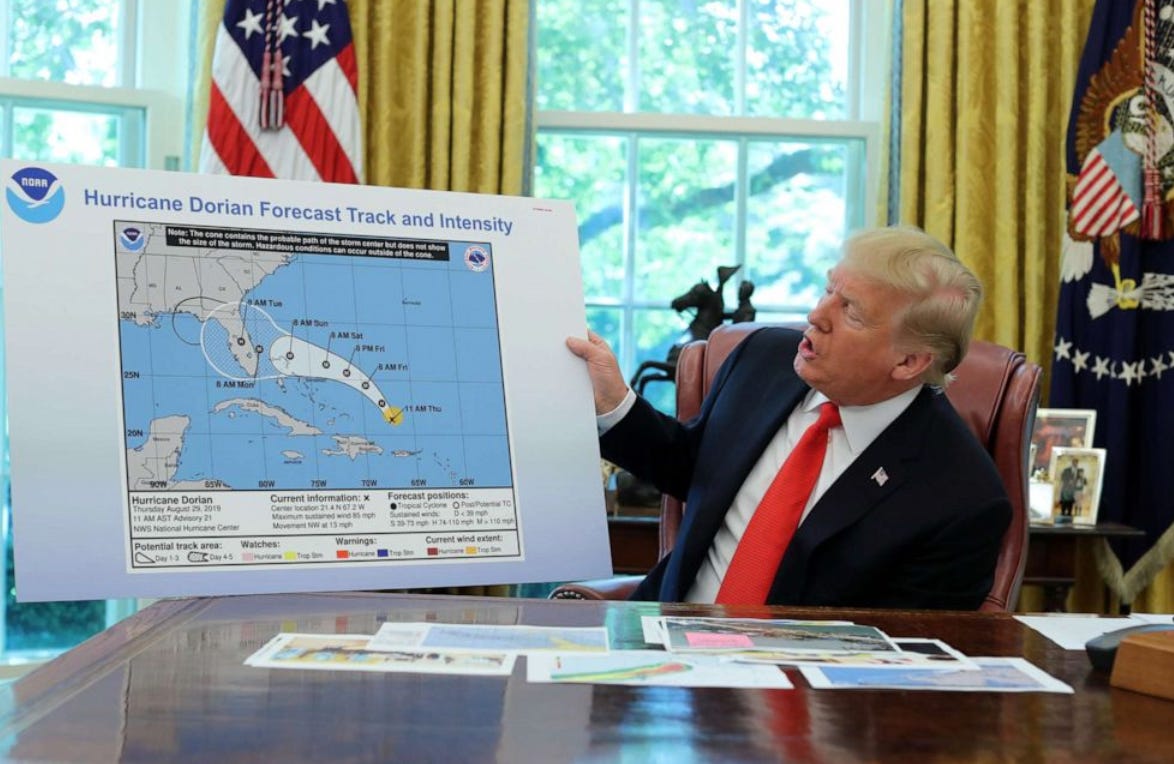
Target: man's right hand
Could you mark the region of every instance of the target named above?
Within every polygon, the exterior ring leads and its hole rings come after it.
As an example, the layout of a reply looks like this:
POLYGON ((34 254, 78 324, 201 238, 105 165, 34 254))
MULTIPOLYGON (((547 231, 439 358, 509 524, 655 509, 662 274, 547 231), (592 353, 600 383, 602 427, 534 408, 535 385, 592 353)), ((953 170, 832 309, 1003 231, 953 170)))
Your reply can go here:
POLYGON ((588 338, 570 337, 565 342, 571 352, 585 361, 593 388, 596 414, 601 415, 612 411, 622 403, 628 392, 628 386, 622 375, 615 355, 603 338, 588 329, 588 338))

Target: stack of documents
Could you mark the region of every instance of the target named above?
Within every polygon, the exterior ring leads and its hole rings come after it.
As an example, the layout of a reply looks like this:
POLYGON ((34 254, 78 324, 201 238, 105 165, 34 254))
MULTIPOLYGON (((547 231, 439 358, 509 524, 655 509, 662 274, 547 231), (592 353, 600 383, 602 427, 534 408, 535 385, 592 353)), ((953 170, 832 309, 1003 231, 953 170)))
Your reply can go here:
POLYGON ((937 639, 893 638, 874 627, 842 621, 820 621, 668 617, 643 617, 644 649, 611 650, 606 629, 421 623, 385 623, 375 635, 278 634, 245 662, 256 667, 436 673, 509 676, 519 655, 525 656, 529 682, 789 689, 793 686, 783 667, 797 667, 812 688, 880 688, 975 691, 1072 693, 1072 689, 1021 658, 970 658, 937 639))

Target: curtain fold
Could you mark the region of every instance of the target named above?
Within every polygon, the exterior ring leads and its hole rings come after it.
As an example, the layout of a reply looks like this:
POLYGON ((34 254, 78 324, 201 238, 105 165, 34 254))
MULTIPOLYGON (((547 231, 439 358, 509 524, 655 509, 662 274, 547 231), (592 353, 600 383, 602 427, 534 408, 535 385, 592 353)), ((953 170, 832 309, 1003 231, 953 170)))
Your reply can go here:
MULTIPOLYGON (((916 224, 948 243, 984 282, 987 294, 975 328, 977 337, 1020 349, 1049 371, 1060 281, 1060 249, 1065 223, 1065 137, 1076 75, 1095 0, 1019 0, 1003 2, 967 0, 902 0, 898 11, 902 27, 900 112, 892 129, 899 132, 900 164, 895 192, 900 222, 916 224)), ((1104 592, 1092 547, 1081 549, 1071 608, 1096 612, 1103 607, 1104 592)), ((1132 603, 1135 609, 1160 613, 1174 611, 1174 569, 1169 568, 1132 603)), ((1037 608, 1042 599, 1026 591, 1020 609, 1037 608)))
POLYGON ((520 194, 524 191, 525 159, 529 142, 527 80, 530 55, 529 0, 435 0, 349 0, 360 68, 360 101, 366 123, 367 171, 370 184, 500 194, 520 194))
POLYGON ((902 68, 902 108, 896 128, 900 133, 899 220, 916 224, 947 242, 981 278, 988 292, 975 329, 978 337, 1024 350, 1031 359, 1048 367, 1058 291, 1059 244, 1064 224, 1064 135, 1079 56, 1093 5, 1092 0, 1020 0, 1016 2, 975 2, 971 0, 903 0, 900 16, 903 25, 902 68))

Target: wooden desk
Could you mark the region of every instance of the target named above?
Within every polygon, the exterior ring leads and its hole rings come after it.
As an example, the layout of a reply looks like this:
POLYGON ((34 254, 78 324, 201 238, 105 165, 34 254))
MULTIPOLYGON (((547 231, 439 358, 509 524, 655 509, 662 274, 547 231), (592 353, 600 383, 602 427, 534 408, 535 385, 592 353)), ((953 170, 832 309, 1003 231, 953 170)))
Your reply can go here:
POLYGON ((8 760, 70 762, 438 761, 475 762, 824 760, 828 761, 1174 761, 1174 737, 1168 733, 1173 703, 1108 687, 1108 677, 1093 671, 1083 653, 1065 651, 1005 614, 811 610, 504 599, 355 593, 224 597, 159 602, 0 691, 0 755, 8 760), (510 678, 259 669, 242 665, 243 660, 279 630, 371 634, 386 620, 584 626, 607 625, 618 648, 640 644, 639 616, 659 613, 848 618, 898 636, 939 637, 974 656, 1022 656, 1075 688, 1076 695, 813 690, 792 670, 795 690, 743 690, 528 684, 522 659, 510 678))

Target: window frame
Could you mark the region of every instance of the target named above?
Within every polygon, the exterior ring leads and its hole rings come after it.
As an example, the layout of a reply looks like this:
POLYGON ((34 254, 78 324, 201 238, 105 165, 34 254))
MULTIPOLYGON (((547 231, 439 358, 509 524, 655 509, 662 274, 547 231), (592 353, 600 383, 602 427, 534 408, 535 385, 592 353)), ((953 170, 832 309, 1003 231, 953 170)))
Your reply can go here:
MULTIPOLYGON (((118 86, 82 85, 0 76, 0 148, 5 156, 12 156, 13 112, 16 107, 124 117, 125 130, 120 135, 119 155, 124 167, 179 170, 191 164, 184 147, 190 146, 188 116, 191 112, 191 62, 194 56, 193 22, 200 4, 158 0, 121 0, 118 39, 118 86), (146 66, 147 61, 170 62, 170 66, 146 66), (175 41, 190 40, 186 46, 175 41)), ((0 602, 0 681, 21 675, 61 652, 53 649, 7 650, 4 600, 0 602)), ((110 599, 105 601, 105 622, 109 626, 134 612, 152 600, 110 599)), ((5 493, 11 477, 7 454, 6 400, 0 400, 0 487, 5 493)), ((0 2, 0 47, 9 48, 9 4, 0 2)), ((0 524, 0 549, 6 548, 8 523, 0 524)), ((0 521, 7 521, 8 501, 4 498, 0 521)), ((7 57, 3 58, 0 74, 8 75, 7 57)), ((7 587, 6 576, 0 570, 0 583, 7 587)), ((3 372, 0 372, 0 392, 3 388, 3 372)), ((0 345, 0 363, 5 357, 0 345)))
MULTIPOLYGON (((639 190, 632 179, 638 178, 638 138, 684 138, 733 141, 738 145, 738 163, 735 190, 735 264, 746 264, 747 168, 747 143, 756 139, 806 142, 863 141, 864 166, 847 169, 847 185, 864 189, 863 198, 846 198, 845 218, 863 227, 877 224, 882 189, 882 120, 886 114, 891 28, 889 7, 875 0, 848 0, 848 56, 844 119, 834 120, 635 112, 639 73, 629 68, 625 85, 624 112, 587 112, 537 109, 534 116, 536 135, 627 138, 626 175, 623 221, 623 279, 618 295, 606 297, 586 296, 586 308, 618 309, 621 313, 618 355, 621 368, 630 371, 636 369, 636 312, 669 308, 663 301, 635 299, 637 233, 631 221, 639 190)), ((747 3, 739 1, 738 51, 735 79, 735 111, 744 112, 746 28, 749 11, 747 3)), ((779 320, 801 320, 811 306, 781 306, 762 304, 757 310, 779 320)), ((626 29, 629 60, 638 61, 639 47, 635 22, 626 29)), ((630 18, 639 19, 640 0, 629 0, 630 18)))

